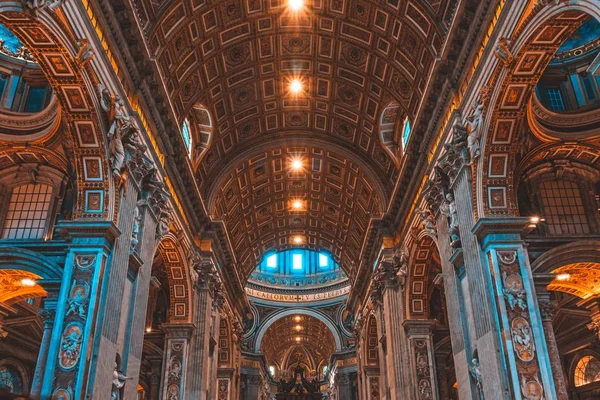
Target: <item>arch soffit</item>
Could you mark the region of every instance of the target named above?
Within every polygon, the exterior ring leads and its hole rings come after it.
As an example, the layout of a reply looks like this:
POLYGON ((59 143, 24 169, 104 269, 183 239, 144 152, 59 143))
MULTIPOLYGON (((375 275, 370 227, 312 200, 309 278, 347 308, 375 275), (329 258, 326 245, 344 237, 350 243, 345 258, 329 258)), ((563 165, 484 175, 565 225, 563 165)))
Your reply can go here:
POLYGON ((188 263, 187 259, 183 256, 184 252, 179 243, 172 233, 168 233, 161 241, 158 246, 157 252, 161 255, 168 278, 170 301, 169 322, 190 322, 193 314, 192 303, 193 305, 193 294, 189 276, 188 263))
POLYGON ((499 61, 487 87, 495 87, 488 105, 488 115, 482 138, 482 155, 478 162, 478 177, 477 186, 478 212, 480 216, 491 215, 515 215, 518 211, 514 182, 515 158, 523 123, 526 118, 526 113, 520 111, 524 109, 538 80, 558 48, 579 26, 589 16, 600 19, 600 7, 592 0, 575 1, 571 0, 560 4, 550 4, 535 11, 512 35, 514 62, 507 68, 499 61))
POLYGON ((20 3, 13 2, 0 6, 0 22, 8 28, 30 50, 52 88, 68 121, 65 125, 70 136, 74 155, 74 169, 76 173, 78 190, 75 210, 73 212, 73 218, 98 220, 109 218, 109 188, 110 184, 104 138, 98 119, 94 91, 89 89, 91 83, 87 74, 94 72, 90 69, 84 69, 75 59, 73 55, 76 39, 61 31, 64 22, 55 21, 41 10, 35 20, 25 13, 20 3))
POLYGON ((29 272, 39 276, 44 279, 62 279, 63 268, 61 267, 53 261, 38 253, 30 250, 14 247, 0 247, 0 269, 16 269, 29 272))
POLYGON ((409 261, 409 273, 406 285, 406 302, 409 306, 405 308, 407 318, 428 318, 429 314, 429 298, 430 294, 428 290, 429 286, 430 270, 438 250, 436 242, 429 235, 424 235, 413 247, 409 261))
POLYGON ((336 351, 340 351, 342 348, 342 337, 332 321, 325 315, 315 310, 304 308, 297 308, 292 309, 285 309, 279 312, 270 315, 261 323, 257 333, 254 348, 256 352, 260 351, 260 347, 265 334, 268 328, 276 321, 283 317, 291 315, 306 315, 314 317, 320 320, 332 332, 336 347, 336 351))

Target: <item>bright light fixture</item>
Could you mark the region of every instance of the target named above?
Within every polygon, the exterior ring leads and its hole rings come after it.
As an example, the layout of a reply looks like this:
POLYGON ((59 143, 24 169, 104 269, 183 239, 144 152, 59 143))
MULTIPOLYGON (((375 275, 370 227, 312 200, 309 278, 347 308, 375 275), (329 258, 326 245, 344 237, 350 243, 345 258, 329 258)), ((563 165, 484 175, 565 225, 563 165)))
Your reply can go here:
POLYGON ((296 11, 300 11, 304 6, 304 0, 288 0, 288 6, 291 10, 296 11))
POLYGON ((21 280, 21 284, 24 286, 32 287, 36 285, 36 284, 35 280, 27 278, 25 278, 21 280))
POLYGON ((300 316, 296 316, 295 319, 296 323, 297 322, 301 321, 301 317, 300 316))
POLYGON ((297 210, 302 209, 303 207, 303 202, 300 200, 294 200, 292 203, 292 207, 297 210))
POLYGON ((294 242, 294 243, 298 244, 302 243, 303 240, 301 236, 295 236, 293 240, 294 242))
POLYGON ((147 327, 146 330, 147 333, 151 333, 152 332, 152 328, 151 327, 147 327))
POLYGON ((570 279, 570 274, 566 273, 561 273, 563 274, 558 274, 556 277, 556 279, 560 281, 564 281, 570 279))
POLYGON ((293 159, 292 162, 291 166, 293 170, 298 171, 301 169, 302 169, 303 165, 302 161, 299 159, 293 159))
POLYGON ((299 331, 302 330, 302 326, 301 325, 297 325, 296 324, 295 329, 299 331))
POLYGON ((300 343, 301 339, 300 337, 296 337, 295 339, 298 343, 299 341, 300 343))
POLYGON ((540 222, 540 220, 541 220, 539 216, 532 216, 531 218, 530 216, 530 221, 532 224, 536 224, 540 222))
POLYGON ((303 88, 303 86, 302 82, 298 79, 293 79, 290 83, 290 91, 293 93, 297 94, 301 92, 303 88))

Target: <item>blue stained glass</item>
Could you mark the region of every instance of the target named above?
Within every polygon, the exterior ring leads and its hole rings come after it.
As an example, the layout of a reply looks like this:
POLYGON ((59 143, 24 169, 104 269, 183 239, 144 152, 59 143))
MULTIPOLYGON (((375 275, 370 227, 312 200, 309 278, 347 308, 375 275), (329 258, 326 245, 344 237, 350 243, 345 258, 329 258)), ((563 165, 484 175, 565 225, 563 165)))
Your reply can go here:
POLYGON ((0 24, 0 38, 4 43, 2 44, 12 52, 15 52, 22 47, 22 44, 14 34, 7 28, 4 25, 0 24))
POLYGON ((189 153, 191 153, 191 135, 188 122, 189 121, 185 120, 184 121, 182 125, 182 134, 185 145, 188 152, 189 153))
POLYGON ((327 255, 323 254, 319 254, 319 266, 322 267, 326 267, 328 266, 329 258, 327 255))
POLYGON ((267 258, 267 262, 266 263, 268 268, 276 268, 277 266, 277 256, 275 253, 267 258))
POLYGON ((293 258, 292 269, 295 270, 301 270, 302 268, 302 254, 293 254, 293 258))

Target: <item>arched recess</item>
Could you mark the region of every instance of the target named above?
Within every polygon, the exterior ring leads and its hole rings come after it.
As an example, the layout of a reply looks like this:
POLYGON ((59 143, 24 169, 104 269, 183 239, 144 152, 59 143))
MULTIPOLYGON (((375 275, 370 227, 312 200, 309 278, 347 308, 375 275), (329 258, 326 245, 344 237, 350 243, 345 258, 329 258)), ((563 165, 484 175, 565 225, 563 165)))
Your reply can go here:
POLYGON ((378 330, 377 321, 375 315, 369 314, 367 321, 366 328, 365 337, 364 354, 364 358, 366 365, 375 366, 379 367, 379 351, 378 330))
POLYGON ((44 256, 32 251, 20 248, 7 247, 5 248, 0 248, 0 286, 3 290, 0 294, 0 304, 9 305, 28 298, 43 297, 47 295, 46 291, 39 285, 38 281, 46 279, 51 280, 61 280, 63 269, 51 260, 44 256), (24 280, 27 280, 35 284, 23 284, 24 280))
POLYGON ((160 241, 157 251, 163 260, 168 279, 170 299, 169 318, 169 322, 187 322, 191 321, 193 311, 192 308, 192 293, 189 276, 187 261, 183 256, 184 252, 174 235, 169 233, 160 241))
POLYGON ((274 313, 268 316, 262 323, 257 333, 254 348, 254 352, 259 352, 261 347, 260 347, 266 331, 272 324, 281 318, 291 315, 306 315, 314 317, 318 319, 325 324, 332 334, 335 342, 336 351, 340 351, 342 348, 342 337, 332 321, 325 315, 317 311, 306 308, 296 308, 292 309, 285 309, 279 312, 274 313))
POLYGON ((213 136, 213 120, 208 109, 200 103, 196 103, 192 108, 188 116, 188 121, 190 130, 192 146, 191 157, 193 169, 196 170, 202 161, 208 150, 212 142, 213 136))
POLYGON ((531 14, 513 34, 511 38, 511 52, 514 59, 506 68, 503 63, 499 63, 486 87, 493 88, 487 108, 486 122, 484 126, 482 140, 482 155, 478 162, 477 184, 474 189, 478 200, 477 211, 479 216, 497 215, 501 216, 518 214, 516 194, 515 168, 519 161, 519 145, 522 139, 526 117, 524 111, 543 72, 561 44, 589 17, 600 19, 600 7, 595 0, 571 0, 562 2, 551 2, 543 7, 542 2, 532 10, 531 14))
MULTIPOLYGON (((69 32, 55 31, 56 27, 64 26, 64 21, 54 21, 55 16, 45 10, 38 10, 35 19, 24 13, 21 3, 10 2, 0 5, 0 23, 7 27, 27 48, 41 68, 58 100, 66 122, 65 126, 73 154, 73 167, 76 178, 76 201, 73 213, 73 219, 107 219, 109 215, 109 195, 110 181, 104 136, 98 122, 98 116, 92 86, 98 82, 90 68, 84 69, 73 56, 77 53, 77 39, 69 32)), ((2 140, 2 144, 11 142, 2 140)))
POLYGON ((421 235, 417 243, 415 243, 409 262, 408 275, 406 294, 406 310, 407 318, 430 318, 431 279, 441 272, 440 260, 436 242, 429 235, 421 235))
POLYGON ((398 169, 400 166, 405 144, 403 140, 404 116, 404 110, 399 103, 392 101, 383 110, 379 122, 379 138, 382 146, 394 162, 398 169))
POLYGON ((25 394, 29 393, 31 386, 31 378, 30 374, 22 363, 18 360, 14 358, 10 357, 0 359, 0 379, 4 379, 8 378, 8 375, 18 374, 19 376, 17 378, 21 386, 20 390, 13 388, 13 390, 8 390, 14 394, 25 394))
POLYGON ((557 276, 548 286, 548 290, 557 291, 571 294, 584 299, 600 294, 600 241, 596 240, 588 240, 584 241, 578 241, 558 246, 546 252, 536 259, 531 265, 533 273, 551 273, 557 276))

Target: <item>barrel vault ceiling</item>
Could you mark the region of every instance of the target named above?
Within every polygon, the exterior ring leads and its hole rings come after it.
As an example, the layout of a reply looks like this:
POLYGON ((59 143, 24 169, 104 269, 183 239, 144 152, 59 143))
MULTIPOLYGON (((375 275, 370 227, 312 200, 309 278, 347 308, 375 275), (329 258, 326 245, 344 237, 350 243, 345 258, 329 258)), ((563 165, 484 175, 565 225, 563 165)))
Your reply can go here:
POLYGON ((307 0, 303 11, 292 13, 283 0, 208 0, 174 1, 133 0, 134 10, 178 123, 188 117, 195 107, 204 106, 210 113, 214 128, 208 149, 194 173, 210 216, 223 222, 240 268, 248 276, 266 252, 289 247, 293 236, 302 235, 305 247, 329 250, 345 271, 352 275, 372 220, 384 215, 402 166, 399 133, 406 118, 416 120, 435 64, 442 52, 459 0, 387 1, 345 0, 307 0), (306 202, 306 210, 300 213, 289 210, 289 201, 298 197, 306 202), (294 96, 289 90, 290 80, 296 78, 304 84, 301 93, 294 96), (289 171, 290 161, 300 157, 304 166, 300 172, 289 171), (393 126, 396 124, 381 140, 380 125, 393 126))

